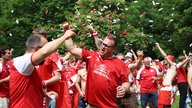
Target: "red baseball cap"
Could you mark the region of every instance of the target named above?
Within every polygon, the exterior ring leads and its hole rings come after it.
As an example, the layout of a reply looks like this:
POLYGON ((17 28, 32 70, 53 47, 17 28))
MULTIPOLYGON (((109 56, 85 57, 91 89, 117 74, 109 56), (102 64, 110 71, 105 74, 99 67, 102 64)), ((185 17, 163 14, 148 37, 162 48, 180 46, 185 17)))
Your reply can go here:
POLYGON ((166 56, 173 62, 174 62, 174 57, 175 56, 171 55, 166 56))

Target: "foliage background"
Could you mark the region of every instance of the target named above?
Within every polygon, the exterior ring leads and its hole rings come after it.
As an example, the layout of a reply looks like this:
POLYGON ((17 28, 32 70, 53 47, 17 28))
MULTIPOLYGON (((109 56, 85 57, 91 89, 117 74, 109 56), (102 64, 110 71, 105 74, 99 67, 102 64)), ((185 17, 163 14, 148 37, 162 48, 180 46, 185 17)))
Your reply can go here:
MULTIPOLYGON (((192 28, 191 30, 192 20, 191 16, 192 14, 192 5, 191 0, 136 0, 138 1, 130 0, 66 0, 62 1, 56 0, 7 0, 5 1, 1 0, 0 3, 1 4, 0 11, 0 45, 7 45, 15 49, 14 54, 15 57, 23 54, 25 50, 25 42, 30 35, 33 29, 37 27, 41 27, 46 30, 50 41, 51 40, 55 39, 63 34, 61 26, 62 23, 66 22, 66 17, 68 17, 72 26, 77 34, 74 38, 75 41, 80 47, 90 49, 96 49, 93 38, 87 30, 85 25, 91 24, 96 29, 99 34, 99 37, 102 38, 107 35, 116 36, 119 41, 118 49, 114 54, 121 53, 125 53, 132 49, 135 51, 138 50, 143 50, 146 56, 150 56, 153 58, 161 57, 160 53, 155 47, 155 42, 159 42, 161 47, 165 50, 166 53, 175 55, 176 56, 181 55, 183 50, 186 50, 187 52, 191 51, 192 43, 192 28)), ((58 52, 62 54, 66 52, 65 45, 63 45, 58 52)))

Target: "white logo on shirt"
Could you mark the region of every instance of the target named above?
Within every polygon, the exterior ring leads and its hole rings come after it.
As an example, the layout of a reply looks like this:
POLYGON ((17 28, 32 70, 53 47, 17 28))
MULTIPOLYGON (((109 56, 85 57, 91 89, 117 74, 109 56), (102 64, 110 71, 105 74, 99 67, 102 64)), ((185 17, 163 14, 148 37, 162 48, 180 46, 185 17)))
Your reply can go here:
POLYGON ((101 64, 98 66, 95 65, 94 69, 94 73, 98 74, 99 75, 108 79, 110 79, 109 76, 109 72, 110 71, 106 70, 106 65, 105 64, 101 64))

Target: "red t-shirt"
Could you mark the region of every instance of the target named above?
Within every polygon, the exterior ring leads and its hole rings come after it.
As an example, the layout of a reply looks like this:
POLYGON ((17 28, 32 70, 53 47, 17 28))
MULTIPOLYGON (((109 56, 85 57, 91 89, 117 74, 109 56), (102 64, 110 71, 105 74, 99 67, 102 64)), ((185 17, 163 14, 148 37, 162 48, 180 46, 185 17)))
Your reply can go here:
MULTIPOLYGON (((5 82, 4 81, 1 85, 0 83, 0 97, 4 97, 9 98, 9 81, 5 82)), ((0 79, 2 79, 8 77, 10 73, 9 72, 10 66, 9 65, 5 65, 5 66, 0 63, 0 79)))
MULTIPOLYGON (((59 71, 61 70, 57 67, 56 63, 51 60, 46 58, 44 61, 43 65, 40 65, 36 66, 37 72, 38 70, 38 74, 40 77, 41 81, 47 80, 53 77, 54 73, 54 71, 59 71)), ((55 91, 56 86, 56 82, 55 84, 47 86, 47 91, 55 91)))
POLYGON ((13 61, 13 65, 11 66, 10 73, 10 108, 42 108, 43 106, 43 93, 41 83, 41 81, 37 73, 37 71, 33 65, 31 61, 31 54, 26 54, 26 55, 19 57, 15 58, 13 61))
POLYGON ((61 70, 62 70, 62 66, 61 62, 59 58, 59 54, 55 52, 53 53, 46 58, 49 59, 56 63, 57 67, 61 70))
POLYGON ((187 82, 187 74, 186 70, 184 66, 180 67, 182 68, 177 68, 176 66, 176 71, 178 76, 177 77, 177 82, 179 83, 183 82, 187 82))
POLYGON ((152 67, 147 68, 143 67, 139 70, 137 74, 136 79, 139 80, 140 88, 140 92, 143 93, 157 92, 157 83, 153 81, 152 77, 157 77, 158 72, 157 68, 155 68, 151 66, 152 67))
MULTIPOLYGON (((41 80, 42 81, 47 80, 53 77, 54 76, 54 72, 57 71, 61 72, 62 68, 61 62, 59 58, 59 54, 58 54, 55 52, 54 52, 45 59, 43 65, 36 66, 36 67, 38 71, 38 75, 40 76, 41 80)), ((61 89, 60 91, 61 87, 59 86, 62 86, 61 81, 58 81, 53 84, 48 86, 47 87, 47 91, 50 92, 48 91, 53 91, 57 93, 58 94, 57 105, 58 106, 59 106, 58 103, 59 100, 60 102, 61 89)))
POLYGON ((99 54, 97 52, 93 51, 83 50, 82 53, 83 60, 87 63, 87 72, 88 70, 87 76, 86 89, 85 100, 88 100, 88 103, 96 106, 102 108, 110 108, 115 107, 117 108, 116 99, 117 101, 116 94, 116 89, 122 81, 123 82, 128 82, 128 76, 129 72, 127 67, 126 66, 122 61, 115 57, 109 59, 105 59, 101 58, 99 54))

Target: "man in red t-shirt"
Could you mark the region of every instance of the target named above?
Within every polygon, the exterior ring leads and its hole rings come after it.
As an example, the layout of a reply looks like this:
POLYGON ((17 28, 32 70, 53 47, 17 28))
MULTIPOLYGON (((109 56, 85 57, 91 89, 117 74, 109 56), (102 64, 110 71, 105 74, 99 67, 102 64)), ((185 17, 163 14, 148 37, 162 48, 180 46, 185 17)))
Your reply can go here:
POLYGON ((0 51, 1 58, 0 67, 0 104, 2 108, 9 108, 9 76, 10 72, 9 71, 10 67, 8 63, 6 63, 10 60, 11 60, 12 55, 11 52, 7 46, 1 46, 0 51))
MULTIPOLYGON (((76 57, 76 58, 81 59, 87 63, 87 80, 86 85, 85 98, 88 102, 88 107, 92 107, 109 108, 114 107, 112 108, 117 108, 117 97, 124 97, 126 90, 127 92, 129 88, 128 75, 129 74, 128 69, 124 63, 120 59, 116 58, 113 54, 117 46, 117 40, 112 36, 108 36, 103 39, 102 43, 99 47, 98 51, 91 51, 75 47, 72 39, 70 38, 65 41, 66 46, 69 52, 76 57), (121 85, 118 84, 122 83, 121 84, 121 85)), ((63 26, 68 26, 68 24, 64 24, 63 26)))
MULTIPOLYGON (((37 66, 38 68, 39 73, 38 71, 38 73, 41 77, 42 83, 43 81, 44 86, 48 91, 52 90, 56 92, 59 96, 61 92, 62 92, 64 91, 60 91, 61 82, 60 84, 59 80, 61 79, 61 73, 60 73, 62 69, 62 65, 60 60, 59 57, 60 55, 58 53, 54 52, 52 54, 48 56, 45 60, 45 63, 43 65, 37 66)), ((32 32, 33 35, 36 36, 34 35, 39 35, 47 39, 48 39, 46 31, 42 28, 35 28, 32 32)), ((56 99, 58 100, 53 99, 49 101, 45 101, 46 104, 45 105, 46 107, 49 103, 50 106, 56 106, 55 104, 57 104, 57 106, 60 106, 59 104, 62 103, 58 101, 62 101, 60 97, 56 99), (56 103, 55 102, 56 100, 56 103)), ((58 96, 53 96, 56 97, 58 96)), ((45 100, 47 100, 46 98, 45 100)))
POLYGON ((13 65, 11 66, 10 73, 10 108, 42 108, 43 106, 43 95, 47 95, 50 99, 52 94, 56 94, 53 92, 45 92, 43 93, 41 80, 40 79, 37 73, 35 66, 41 64, 46 57, 56 51, 66 38, 67 39, 70 35, 74 35, 74 31, 68 30, 63 36, 55 40, 48 43, 46 39, 44 37, 40 36, 31 36, 26 43, 26 47, 27 47, 26 51, 24 55, 13 59, 13 65))
POLYGON ((177 79, 178 88, 180 95, 179 104, 179 108, 184 108, 185 106, 185 101, 187 97, 188 86, 187 77, 187 71, 185 67, 183 66, 191 59, 187 57, 187 58, 183 56, 179 56, 178 58, 179 62, 176 66, 176 71, 178 76, 177 79))
POLYGON ((140 91, 141 99, 141 104, 142 108, 145 108, 146 107, 149 100, 150 99, 154 107, 155 108, 159 107, 158 106, 158 98, 157 85, 156 80, 158 80, 158 76, 159 72, 158 69, 152 66, 151 66, 149 57, 145 57, 143 60, 143 65, 145 65, 141 68, 139 70, 137 74, 136 78, 138 82, 137 83, 137 87, 141 90, 137 90, 140 91))

